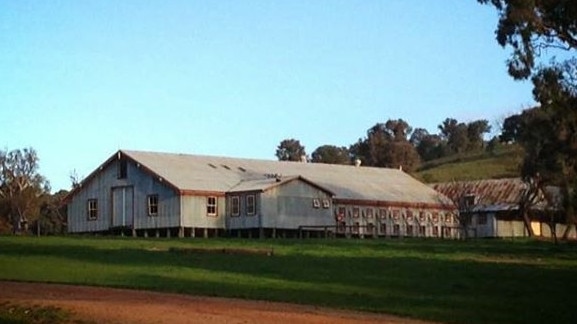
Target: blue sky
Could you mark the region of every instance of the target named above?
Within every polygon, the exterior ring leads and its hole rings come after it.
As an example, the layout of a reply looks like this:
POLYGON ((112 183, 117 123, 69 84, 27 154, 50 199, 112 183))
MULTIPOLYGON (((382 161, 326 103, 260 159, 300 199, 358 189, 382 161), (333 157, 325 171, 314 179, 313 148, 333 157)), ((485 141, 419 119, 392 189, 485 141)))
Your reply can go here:
POLYGON ((276 147, 284 138, 297 138, 310 153, 323 144, 347 146, 366 134, 366 130, 378 122, 402 118, 414 128, 421 127, 437 134, 437 126, 448 116, 463 122, 485 118, 492 123, 533 104, 530 82, 516 82, 507 75, 505 63, 511 51, 499 46, 493 38, 498 16, 494 9, 471 0, 427 0, 267 1, 263 0, 175 1, 90 1, 86 0, 52 1, 0 0, 0 149, 32 147, 39 153, 41 172, 51 183, 53 190, 70 188, 69 174, 74 170, 81 176, 86 176, 118 149, 129 149, 254 158, 273 159, 276 147))

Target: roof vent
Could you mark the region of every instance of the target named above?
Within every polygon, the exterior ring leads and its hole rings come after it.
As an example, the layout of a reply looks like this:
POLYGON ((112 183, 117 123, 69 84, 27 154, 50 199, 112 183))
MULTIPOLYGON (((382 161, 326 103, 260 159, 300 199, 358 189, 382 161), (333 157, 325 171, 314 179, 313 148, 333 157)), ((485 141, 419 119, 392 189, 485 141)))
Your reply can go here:
POLYGON ((354 162, 355 167, 360 167, 362 163, 362 161, 358 158, 356 158, 354 162))

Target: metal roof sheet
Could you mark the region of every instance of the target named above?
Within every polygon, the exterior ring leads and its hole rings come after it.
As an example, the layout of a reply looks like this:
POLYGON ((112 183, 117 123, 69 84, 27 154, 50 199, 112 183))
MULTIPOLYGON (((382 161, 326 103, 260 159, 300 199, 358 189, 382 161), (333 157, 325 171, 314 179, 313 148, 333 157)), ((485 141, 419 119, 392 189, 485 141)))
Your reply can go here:
MULTIPOLYGON (((243 181, 252 180, 262 181, 263 177, 275 175, 286 177, 300 176, 334 193, 335 198, 423 204, 452 205, 451 201, 441 194, 402 171, 397 169, 342 165, 264 160, 210 156, 122 150, 121 153, 140 163, 150 170, 182 190, 190 190, 227 192, 234 188, 237 190, 243 181)), ((248 187, 260 188, 266 184, 257 182, 244 183, 248 187)))
MULTIPOLYGON (((467 181, 457 181, 431 184, 431 187, 455 201, 464 195, 470 194, 476 196, 475 209, 488 211, 509 210, 517 209, 523 194, 528 188, 528 184, 523 182, 521 178, 505 178, 503 179, 491 179, 467 181)), ((537 208, 544 206, 544 199, 543 195, 539 195, 536 199, 535 203, 537 208)), ((552 189, 546 188, 547 192, 552 189)))

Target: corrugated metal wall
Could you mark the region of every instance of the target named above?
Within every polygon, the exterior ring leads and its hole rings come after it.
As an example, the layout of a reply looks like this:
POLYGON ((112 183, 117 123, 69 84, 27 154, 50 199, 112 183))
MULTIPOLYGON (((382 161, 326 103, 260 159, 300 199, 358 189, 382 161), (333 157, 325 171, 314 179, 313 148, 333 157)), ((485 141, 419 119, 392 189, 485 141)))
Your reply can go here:
POLYGON ((119 161, 115 160, 106 167, 96 173, 73 197, 68 206, 68 231, 72 233, 105 231, 114 226, 129 226, 134 225, 135 229, 173 227, 180 225, 180 199, 172 189, 143 171, 139 166, 128 161, 126 178, 118 180, 118 169, 119 161), (159 211, 157 216, 148 216, 148 195, 159 195, 159 211), (88 220, 87 209, 88 199, 98 199, 98 216, 96 220, 88 220))
POLYGON ((240 193, 232 193, 227 195, 226 200, 228 207, 226 213, 226 228, 234 230, 241 229, 260 228, 260 218, 262 206, 262 201, 260 192, 256 192, 240 193), (246 207, 247 203, 247 196, 254 196, 256 201, 256 211, 254 215, 248 215, 246 207), (231 211, 232 201, 233 197, 238 197, 240 205, 239 216, 232 216, 232 209, 231 211))
POLYGON ((301 226, 335 226, 336 222, 332 214, 332 200, 329 194, 303 181, 292 181, 277 187, 271 189, 262 194, 261 211, 262 227, 266 228, 289 229, 297 229, 301 226))
POLYGON ((204 196, 196 196, 186 195, 182 197, 182 220, 183 218, 182 226, 186 227, 203 228, 218 228, 223 229, 225 225, 226 211, 226 200, 224 196, 213 196, 208 195, 204 196), (208 215, 207 206, 209 197, 215 197, 217 201, 216 211, 217 210, 216 215, 208 215))

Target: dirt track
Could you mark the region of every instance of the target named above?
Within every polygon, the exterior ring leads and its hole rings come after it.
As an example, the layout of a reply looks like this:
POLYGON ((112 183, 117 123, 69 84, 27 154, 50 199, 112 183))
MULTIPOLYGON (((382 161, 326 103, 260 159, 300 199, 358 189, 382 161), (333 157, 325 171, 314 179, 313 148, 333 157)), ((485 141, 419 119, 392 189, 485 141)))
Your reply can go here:
POLYGON ((77 318, 102 323, 276 323, 405 323, 426 323, 424 322, 393 316, 341 311, 306 306, 278 303, 220 298, 211 298, 121 289, 61 285, 55 284, 25 283, 0 281, 0 302, 7 301, 22 305, 48 305, 57 306, 73 312, 77 318))

